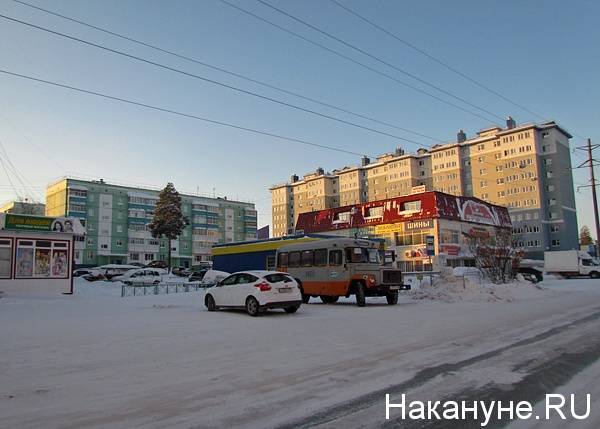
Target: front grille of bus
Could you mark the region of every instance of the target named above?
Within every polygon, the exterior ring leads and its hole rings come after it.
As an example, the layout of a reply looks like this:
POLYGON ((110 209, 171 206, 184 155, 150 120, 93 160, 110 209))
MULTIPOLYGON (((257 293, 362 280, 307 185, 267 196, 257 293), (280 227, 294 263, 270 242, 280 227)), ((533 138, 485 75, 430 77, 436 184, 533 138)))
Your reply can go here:
POLYGON ((402 284, 402 275, 401 271, 397 270, 387 270, 383 271, 383 283, 386 284, 402 284))

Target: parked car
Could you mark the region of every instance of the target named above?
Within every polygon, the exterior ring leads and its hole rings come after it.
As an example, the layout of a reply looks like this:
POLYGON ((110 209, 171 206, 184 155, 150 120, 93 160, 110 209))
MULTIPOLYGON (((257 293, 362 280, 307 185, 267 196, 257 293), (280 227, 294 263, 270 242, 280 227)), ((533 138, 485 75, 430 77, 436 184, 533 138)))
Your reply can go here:
POLYGON ((146 264, 139 262, 131 262, 129 265, 135 266, 141 268, 145 268, 146 266, 146 264))
POLYGON ((108 280, 112 280, 113 277, 119 276, 133 269, 138 269, 139 267, 132 265, 109 264, 93 268, 96 270, 100 271, 108 280))
POLYGON ((213 286, 230 275, 230 273, 222 271, 209 269, 205 273, 201 281, 201 285, 204 287, 209 287, 213 286))
POLYGON ((192 274, 191 270, 187 268, 183 267, 173 267, 171 270, 172 273, 177 276, 182 277, 187 277, 192 274))
POLYGON ((286 313, 295 313, 300 307, 302 300, 300 289, 297 282, 286 273, 271 271, 245 271, 232 274, 219 282, 214 286, 208 289, 205 295, 205 304, 208 310, 212 312, 220 308, 232 308, 245 309, 250 316, 257 316, 268 309, 275 308, 283 308, 286 313))
POLYGON ((168 268, 167 263, 166 261, 154 260, 147 264, 146 267, 151 268, 157 268, 166 269, 168 268))
POLYGON ((89 268, 81 268, 73 271, 73 278, 80 277, 88 281, 105 280, 105 276, 98 270, 89 268))
POLYGON ((203 271, 192 272, 188 278, 188 281, 191 282, 201 282, 204 278, 208 270, 201 270, 203 271))
POLYGON ((112 281, 120 281, 127 285, 138 284, 156 284, 160 283, 167 274, 166 270, 155 268, 141 268, 137 269, 131 270, 124 274, 113 278, 112 281))

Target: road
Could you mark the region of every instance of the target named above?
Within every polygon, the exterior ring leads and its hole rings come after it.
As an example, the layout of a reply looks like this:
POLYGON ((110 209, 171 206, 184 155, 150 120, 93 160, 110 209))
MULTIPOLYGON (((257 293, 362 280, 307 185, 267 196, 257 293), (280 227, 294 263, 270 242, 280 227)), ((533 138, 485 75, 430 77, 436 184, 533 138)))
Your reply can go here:
MULTIPOLYGON (((115 427, 184 428, 410 427, 479 427, 479 422, 432 422, 400 420, 392 411, 391 420, 385 421, 385 392, 398 399, 403 392, 415 400, 528 400, 535 403, 553 391, 600 393, 596 381, 600 373, 600 283, 589 280, 547 283, 551 290, 510 302, 466 302, 450 303, 403 300, 396 307, 375 301, 362 310, 350 303, 305 305, 295 316, 276 312, 254 319, 240 312, 205 312, 201 293, 127 298, 90 294, 53 300, 0 299, 0 426, 26 428, 111 428, 115 427)), ((575 422, 544 421, 542 427, 600 427, 596 399, 589 419, 575 422)), ((542 421, 512 422, 492 421, 488 427, 536 428, 542 421)))

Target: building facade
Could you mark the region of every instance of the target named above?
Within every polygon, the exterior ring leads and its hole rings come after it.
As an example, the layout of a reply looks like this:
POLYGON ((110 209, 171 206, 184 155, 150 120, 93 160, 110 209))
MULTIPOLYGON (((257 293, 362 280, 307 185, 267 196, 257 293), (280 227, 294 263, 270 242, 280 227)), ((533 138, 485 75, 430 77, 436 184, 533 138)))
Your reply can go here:
POLYGON ((384 154, 372 162, 365 157, 359 166, 342 168, 326 174, 322 169, 299 180, 293 180, 270 188, 272 194, 273 236, 281 236, 293 231, 299 214, 316 210, 316 204, 305 194, 309 182, 329 182, 329 199, 321 200, 331 208, 379 200, 426 191, 438 191, 454 195, 477 197, 487 202, 508 207, 511 215, 517 244, 524 249, 529 257, 540 258, 545 250, 566 250, 578 248, 578 233, 569 144, 570 134, 555 122, 518 125, 509 117, 505 128, 494 127, 480 131, 472 138, 468 138, 462 130, 458 133, 456 142, 420 149, 415 153, 405 153, 400 147, 392 154, 384 154))
POLYGON ((0 213, 16 214, 29 215, 34 215, 43 216, 45 212, 45 205, 41 203, 37 203, 26 201, 10 201, 0 206, 0 213))
MULTIPOLYGON (((101 181, 89 181, 66 178, 48 186, 46 194, 46 216, 68 216, 80 218, 87 231, 85 239, 75 243, 75 260, 77 265, 91 266, 113 263, 147 263, 154 260, 167 260, 168 248, 167 240, 153 238, 147 226, 151 221, 160 190, 143 189, 111 184, 101 181)), ((186 267, 211 260, 211 248, 213 244, 256 239, 257 215, 254 204, 229 200, 225 198, 212 198, 181 194, 183 214, 189 221, 181 236, 172 241, 172 265, 186 267)))
POLYGON ((491 239, 496 236, 499 230, 510 231, 512 226, 508 208, 487 203, 474 197, 459 197, 439 192, 425 192, 416 194, 299 214, 297 227, 307 234, 319 234, 384 239, 388 250, 395 250, 398 267, 405 272, 436 271, 446 266, 474 266, 473 244, 478 239, 491 239), (434 255, 429 255, 426 248, 427 237, 432 237, 434 255))

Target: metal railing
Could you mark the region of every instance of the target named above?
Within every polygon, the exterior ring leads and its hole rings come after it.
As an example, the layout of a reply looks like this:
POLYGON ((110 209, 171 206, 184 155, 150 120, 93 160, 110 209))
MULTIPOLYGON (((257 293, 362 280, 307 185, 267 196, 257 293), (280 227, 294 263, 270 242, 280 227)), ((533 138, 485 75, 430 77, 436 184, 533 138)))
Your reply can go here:
POLYGON ((207 288, 213 285, 208 284, 192 283, 167 283, 165 282, 156 284, 150 283, 122 284, 121 297, 134 296, 156 295, 177 293, 196 292, 207 288))

